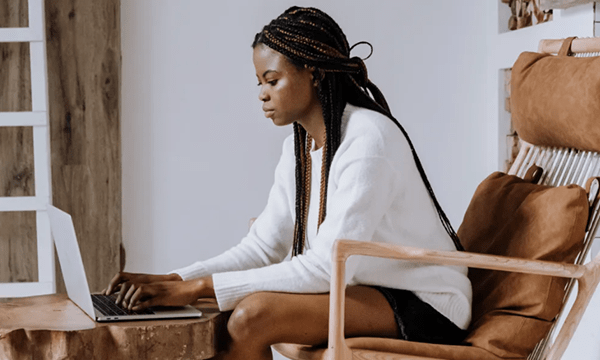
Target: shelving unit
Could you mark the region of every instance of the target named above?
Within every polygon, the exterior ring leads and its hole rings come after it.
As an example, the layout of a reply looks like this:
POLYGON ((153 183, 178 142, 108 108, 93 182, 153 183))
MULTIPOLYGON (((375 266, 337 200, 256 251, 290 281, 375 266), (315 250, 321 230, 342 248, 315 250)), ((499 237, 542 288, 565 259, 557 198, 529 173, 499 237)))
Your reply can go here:
MULTIPOLYGON (((600 6, 592 1, 572 0, 555 0, 551 2, 559 7, 553 8, 553 20, 549 22, 508 32, 508 26, 501 24, 507 22, 510 11, 507 5, 498 0, 498 20, 497 35, 492 37, 490 56, 490 79, 495 88, 491 90, 497 100, 492 106, 495 110, 496 127, 492 130, 496 135, 497 143, 496 149, 491 149, 497 160, 495 168, 490 170, 505 170, 512 162, 515 146, 518 142, 511 124, 509 97, 509 76, 512 65, 522 51, 537 51, 539 41, 543 39, 558 39, 570 36, 587 37, 593 37, 597 33, 596 29, 600 29, 600 6)), ((550 1, 541 0, 540 5, 547 9, 550 1)))
MULTIPOLYGON (((37 268, 38 272, 37 281, 29 282, 14 282, 0 283, 0 297, 20 297, 55 293, 56 284, 55 279, 54 250, 50 230, 49 220, 46 209, 51 200, 50 131, 48 109, 49 105, 48 96, 48 83, 44 7, 44 0, 28 0, 28 27, 20 27, 0 28, 0 43, 13 43, 17 42, 29 44, 31 88, 31 111, 5 112, 0 112, 0 127, 23 127, 32 129, 33 139, 33 172, 35 188, 35 193, 31 196, 6 196, 0 197, 0 212, 35 212, 35 230, 37 242, 37 268)), ((22 257, 19 261, 29 261, 22 257)))

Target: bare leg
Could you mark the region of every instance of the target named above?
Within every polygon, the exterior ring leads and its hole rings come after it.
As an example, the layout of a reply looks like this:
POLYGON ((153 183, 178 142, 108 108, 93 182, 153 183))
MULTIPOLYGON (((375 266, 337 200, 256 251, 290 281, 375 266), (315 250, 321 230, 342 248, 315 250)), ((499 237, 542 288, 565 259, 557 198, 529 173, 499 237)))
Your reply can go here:
MULTIPOLYGON (((297 294, 264 292, 251 295, 240 302, 230 317, 227 327, 231 339, 227 350, 216 358, 226 360, 240 359, 249 360, 263 360, 272 358, 270 346, 277 343, 295 343, 311 345, 323 344, 327 341, 329 308, 329 294, 297 294)), ((346 289, 346 301, 345 334, 352 337, 361 336, 396 337, 398 331, 393 312, 385 297, 378 291, 370 287, 362 286, 354 286, 346 289)))

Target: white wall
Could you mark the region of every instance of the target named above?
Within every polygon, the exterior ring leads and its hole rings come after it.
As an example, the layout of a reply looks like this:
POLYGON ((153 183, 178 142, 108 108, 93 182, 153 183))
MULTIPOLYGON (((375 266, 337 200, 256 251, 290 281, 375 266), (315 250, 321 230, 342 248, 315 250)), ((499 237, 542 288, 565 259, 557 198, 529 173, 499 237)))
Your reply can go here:
MULTIPOLYGON (((122 0, 123 101, 122 106, 123 178, 123 229, 128 271, 163 272, 215 255, 236 244, 245 233, 248 219, 259 214, 264 206, 283 139, 292 128, 277 128, 261 114, 250 46, 255 33, 292 4, 318 6, 336 19, 352 43, 368 39, 376 51, 366 62, 370 77, 384 92, 394 113, 411 135, 439 199, 454 224, 458 226, 475 187, 489 173, 497 169, 498 109, 497 70, 511 65, 518 53, 505 47, 514 34, 498 37, 497 6, 494 1, 323 0, 318 1, 262 0, 249 1, 147 0, 122 0)), ((519 44, 519 51, 537 46, 532 34, 519 44)), ((600 352, 580 354, 572 359, 598 359, 600 352)), ((585 16, 575 10, 570 16, 585 16)), ((367 50, 358 48, 356 53, 363 54, 367 50)), ((594 325, 583 326, 584 333, 594 325)))
MULTIPOLYGON (((276 128, 260 111, 250 45, 255 33, 294 2, 277 0, 202 2, 194 0, 122 0, 123 101, 122 105, 124 238, 128 270, 160 272, 214 255, 238 242, 246 230, 248 219, 260 213, 272 182, 272 174, 280 153, 282 140, 292 128, 276 128)), ((374 55, 366 61, 370 77, 384 92, 394 113, 411 135, 439 198, 454 223, 458 225, 476 184, 485 174, 487 160, 484 153, 485 107, 486 37, 484 30, 486 6, 479 2, 462 3, 443 1, 387 1, 337 0, 333 1, 298 1, 299 5, 312 5, 322 8, 336 19, 347 34, 350 43, 367 40, 374 45, 374 55)), ((367 49, 358 47, 356 52, 364 55, 367 49)))

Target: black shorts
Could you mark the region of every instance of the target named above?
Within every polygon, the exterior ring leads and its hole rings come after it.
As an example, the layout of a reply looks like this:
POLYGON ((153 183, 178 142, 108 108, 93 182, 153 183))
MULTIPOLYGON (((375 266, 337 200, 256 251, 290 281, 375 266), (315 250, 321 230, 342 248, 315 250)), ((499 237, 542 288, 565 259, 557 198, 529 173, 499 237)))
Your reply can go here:
POLYGON ((413 292, 405 290, 395 289, 377 286, 372 286, 382 293, 389 303, 394 313, 396 322, 399 330, 399 338, 404 340, 440 344, 454 345, 459 344, 463 341, 466 336, 466 331, 461 329, 446 317, 416 296, 413 292))

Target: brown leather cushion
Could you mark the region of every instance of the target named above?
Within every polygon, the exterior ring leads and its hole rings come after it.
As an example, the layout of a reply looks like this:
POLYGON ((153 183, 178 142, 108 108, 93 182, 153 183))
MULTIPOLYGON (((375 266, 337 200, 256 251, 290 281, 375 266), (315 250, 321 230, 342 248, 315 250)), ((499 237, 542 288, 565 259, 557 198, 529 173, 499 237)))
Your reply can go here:
MULTIPOLYGON (((502 359, 483 349, 471 346, 460 346, 433 344, 385 338, 377 338, 370 337, 366 338, 348 338, 346 342, 348 346, 352 351, 355 359, 433 359, 456 360, 502 360, 502 359)), ((316 346, 292 344, 277 344, 272 347, 278 352, 284 356, 291 359, 325 359, 324 355, 326 347, 322 346, 316 346)))
MULTIPOLYGON (((574 185, 553 188, 534 184, 517 177, 495 172, 479 185, 468 208, 458 233, 466 251, 505 256, 572 263, 581 249, 589 210, 585 189, 574 185)), ((471 324, 466 342, 489 351, 501 358, 519 358, 527 356, 542 337, 546 334, 561 306, 567 279, 490 270, 470 269, 469 276, 473 285, 473 311, 471 324)))
POLYGON ((512 68, 511 81, 511 114, 515 128, 520 138, 530 143, 545 146, 567 147, 585 150, 600 151, 600 126, 597 126, 600 116, 600 57, 578 58, 566 55, 570 45, 568 40, 559 56, 530 52, 525 52, 520 55, 512 68))
MULTIPOLYGON (((359 349, 389 353, 406 355, 406 359, 413 359, 412 356, 421 358, 432 359, 457 360, 498 360, 502 359, 483 349, 471 346, 433 344, 392 339, 376 338, 352 338, 347 340, 347 344, 355 353, 359 349)), ((372 356, 373 359, 387 359, 388 357, 382 355, 379 357, 372 356)), ((355 356, 355 358, 362 359, 367 359, 368 357, 355 356)), ((396 359, 392 356, 389 356, 390 359, 396 359)))

